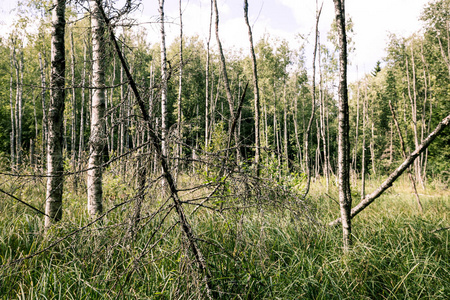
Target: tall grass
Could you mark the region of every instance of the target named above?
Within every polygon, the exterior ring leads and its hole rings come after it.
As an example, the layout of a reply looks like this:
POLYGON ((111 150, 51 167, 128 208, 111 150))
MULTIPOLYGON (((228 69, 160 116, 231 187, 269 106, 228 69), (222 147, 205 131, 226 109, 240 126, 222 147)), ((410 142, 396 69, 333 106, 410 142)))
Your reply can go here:
MULTIPOLYGON (((193 215, 190 206, 185 206, 190 220, 208 264, 214 296, 224 299, 447 299, 450 294, 450 267, 449 230, 435 230, 449 226, 450 192, 439 185, 420 192, 425 213, 419 214, 407 181, 400 181, 387 193, 354 219, 354 245, 351 251, 344 255, 341 248, 341 229, 323 226, 300 219, 292 211, 274 206, 251 206, 238 210, 223 211, 222 215, 207 209, 200 209, 193 215)), ((104 220, 72 235, 73 231, 89 222, 84 206, 86 196, 82 193, 76 194, 68 190, 65 194, 64 220, 45 233, 41 216, 5 196, 0 196, 0 299, 205 299, 205 286, 196 268, 174 214, 167 205, 159 214, 153 214, 164 204, 165 198, 153 194, 147 196, 146 205, 135 236, 129 236, 129 216, 134 202, 112 210, 104 220), (47 248, 63 237, 68 237, 40 254, 24 260, 19 260, 47 248)), ((308 203, 316 218, 324 224, 338 215, 338 207, 335 202, 337 191, 333 186, 328 193, 324 192, 322 183, 318 182, 312 188, 308 203)), ((119 201, 133 200, 133 188, 106 177, 105 200, 107 208, 114 208, 119 201)), ((27 181, 20 189, 14 189, 18 196, 38 207, 43 207, 44 190, 42 185, 27 181)), ((377 184, 376 179, 368 182, 368 189, 377 184)))

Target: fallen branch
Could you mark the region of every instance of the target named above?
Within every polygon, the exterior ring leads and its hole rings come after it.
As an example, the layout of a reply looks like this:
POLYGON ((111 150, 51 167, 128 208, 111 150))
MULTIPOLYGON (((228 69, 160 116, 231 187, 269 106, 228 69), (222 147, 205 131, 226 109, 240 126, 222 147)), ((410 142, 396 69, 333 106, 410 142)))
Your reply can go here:
MULTIPOLYGON (((427 148, 442 131, 449 125, 450 121, 450 114, 444 118, 422 143, 419 146, 415 151, 411 153, 399 167, 373 192, 365 197, 362 201, 351 210, 351 219, 355 216, 368 206, 393 184, 393 183, 414 161, 419 155, 427 149, 427 148)), ((336 226, 341 222, 341 218, 337 218, 337 219, 327 224, 330 226, 336 226)))

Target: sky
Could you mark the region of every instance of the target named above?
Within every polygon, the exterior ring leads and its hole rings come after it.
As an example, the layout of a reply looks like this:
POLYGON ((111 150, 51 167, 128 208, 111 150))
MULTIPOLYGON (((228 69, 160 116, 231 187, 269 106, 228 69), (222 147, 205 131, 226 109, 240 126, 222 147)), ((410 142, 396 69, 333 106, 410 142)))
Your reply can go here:
MULTIPOLYGON (((429 0, 378 0, 374 1, 352 0, 345 0, 346 14, 352 18, 354 25, 354 39, 356 49, 351 58, 351 65, 349 69, 349 80, 353 81, 374 68, 378 60, 382 60, 390 32, 402 36, 408 36, 422 28, 419 16, 424 6, 429 0)), ((299 34, 304 37, 309 37, 305 53, 308 65, 312 65, 312 46, 316 9, 316 0, 248 0, 249 4, 249 20, 252 27, 255 43, 265 34, 269 34, 273 38, 286 39, 293 49, 306 41, 299 38, 299 34)), ((243 0, 218 0, 218 6, 220 17, 220 37, 225 48, 229 49, 242 50, 247 54, 249 45, 246 25, 243 18, 243 0)), ((209 26, 210 0, 182 0, 183 22, 183 30, 185 35, 198 35, 201 39, 206 40, 209 26)), ((160 38, 158 19, 158 0, 145 0, 134 15, 146 27, 150 44, 158 43, 160 38)), ((168 44, 179 35, 179 15, 178 0, 166 0, 165 13, 168 22, 166 28, 168 44)), ((326 43, 326 37, 334 18, 334 6, 332 0, 317 0, 320 5, 323 1, 323 8, 319 27, 322 43, 326 43)), ((10 12, 15 6, 15 1, 7 0, 0 0, 0 35, 8 31, 14 12, 10 12)), ((212 40, 214 42, 214 30, 212 40)))

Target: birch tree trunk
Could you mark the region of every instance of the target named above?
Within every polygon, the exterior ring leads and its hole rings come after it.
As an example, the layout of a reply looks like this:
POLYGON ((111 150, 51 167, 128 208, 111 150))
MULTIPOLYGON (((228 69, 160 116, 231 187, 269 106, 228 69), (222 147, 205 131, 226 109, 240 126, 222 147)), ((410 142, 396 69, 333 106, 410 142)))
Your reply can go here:
MULTIPOLYGON (((215 28, 216 38, 219 50, 219 55, 221 63, 222 74, 226 92, 228 105, 229 105, 230 115, 230 119, 229 123, 231 127, 231 123, 235 118, 234 107, 234 103, 233 98, 230 87, 229 80, 226 67, 225 57, 223 53, 222 45, 220 41, 219 32, 219 17, 217 5, 217 0, 213 0, 215 12, 215 28)), ((236 131, 233 132, 229 132, 234 136, 236 148, 238 145, 238 141, 239 139, 236 131)), ((236 159, 238 162, 240 161, 239 148, 237 148, 237 155, 236 159)))
MULTIPOLYGON (((76 133, 77 123, 77 108, 75 80, 75 50, 73 38, 73 27, 70 36, 71 58, 71 82, 72 86, 71 90, 72 94, 72 111, 71 134, 71 157, 72 171, 75 171, 77 168, 77 150, 76 145, 77 137, 76 133)), ((73 189, 77 192, 78 180, 78 176, 76 173, 73 179, 73 189)))
POLYGON ((182 86, 183 64, 183 28, 182 13, 181 0, 179 2, 180 31, 180 40, 179 57, 180 61, 179 70, 179 85, 178 89, 177 110, 177 148, 176 146, 177 151, 176 155, 177 159, 176 164, 176 171, 175 178, 177 179, 179 171, 180 165, 180 159, 182 155, 182 148, 181 144, 182 138, 182 132, 181 128, 182 126, 181 122, 182 116, 182 109, 181 105, 182 97, 182 86))
POLYGON ((338 122, 339 120, 338 151, 338 174, 339 196, 340 208, 343 232, 343 245, 344 251, 348 251, 352 243, 351 230, 351 219, 350 215, 352 199, 351 198, 349 174, 350 166, 349 121, 348 95, 347 84, 347 40, 346 35, 345 6, 343 0, 333 0, 335 7, 335 12, 339 38, 339 86, 338 90, 339 102, 338 122))
MULTIPOLYGON (((412 78, 410 78, 408 63, 408 58, 406 58, 407 84, 408 82, 408 96, 410 101, 411 107, 411 113, 414 137, 414 142, 416 149, 419 145, 418 135, 417 122, 417 100, 416 77, 415 62, 414 55, 413 46, 411 43, 411 47, 410 52, 411 52, 412 74, 412 78), (411 93, 411 84, 412 86, 412 96, 411 93), (411 83, 412 80, 412 85, 411 83)), ((419 181, 423 185, 421 177, 420 162, 419 160, 415 160, 414 165, 415 176, 419 181)))
POLYGON ((105 102, 105 85, 104 62, 105 58, 104 53, 104 26, 103 19, 100 13, 101 0, 90 0, 91 16, 92 38, 92 53, 93 59, 92 74, 93 78, 92 80, 93 88, 92 92, 91 119, 91 132, 89 142, 90 146, 87 177, 88 211, 90 216, 95 216, 101 214, 103 210, 102 203, 102 158, 105 145, 105 124, 104 120, 105 102))
POLYGON ((365 133, 366 125, 367 121, 366 112, 367 87, 365 87, 365 96, 363 99, 363 104, 362 102, 363 107, 362 118, 363 119, 362 124, 362 151, 361 166, 362 164, 361 171, 361 199, 365 199, 365 186, 366 166, 365 168, 366 162, 365 158, 366 148, 365 150, 366 144, 366 137, 365 133))
POLYGON ((80 121, 79 146, 79 152, 78 156, 80 160, 83 158, 84 144, 84 134, 85 112, 84 113, 85 106, 85 90, 86 78, 87 52, 87 48, 86 43, 84 43, 83 56, 83 71, 81 77, 81 100, 80 121))
POLYGON ((316 60, 318 44, 319 29, 318 28, 322 7, 316 11, 316 16, 315 37, 315 41, 313 55, 313 60, 312 91, 312 100, 311 115, 306 129, 304 138, 305 146, 305 152, 304 157, 306 170, 307 180, 304 195, 303 193, 303 198, 305 198, 309 192, 311 177, 311 170, 309 152, 309 136, 312 126, 314 119, 315 112, 316 92, 315 78, 316 72, 316 60))
POLYGON ((42 154, 41 152, 42 158, 42 165, 44 165, 46 160, 47 139, 48 131, 46 102, 45 97, 46 89, 45 67, 46 68, 45 60, 43 64, 41 52, 38 54, 39 60, 40 71, 41 81, 41 97, 42 113, 43 117, 42 122, 42 154))
MULTIPOLYGON (((120 91, 120 125, 119 132, 120 130, 119 137, 119 143, 118 147, 120 155, 123 155, 125 151, 125 133, 126 129, 125 124, 125 116, 126 118, 125 109, 125 100, 124 79, 124 74, 123 67, 121 64, 120 73, 120 84, 121 82, 120 91)), ((124 36, 124 40, 122 44, 122 52, 125 56, 124 48, 125 38, 124 36)), ((125 165, 121 166, 122 172, 123 174, 125 170, 125 165)))
POLYGON ((285 167, 286 177, 289 172, 289 166, 288 147, 289 143, 288 124, 287 102, 286 95, 286 79, 284 79, 283 101, 283 109, 284 129, 284 155, 285 167))
POLYGON ((15 148, 16 160, 16 164, 19 169, 22 163, 22 126, 23 104, 23 63, 24 65, 23 58, 23 44, 19 50, 19 60, 14 60, 16 63, 16 93, 15 114, 15 118, 16 128, 15 132, 16 136, 15 138, 15 142, 16 150, 15 148))
POLYGON ((60 220, 62 216, 63 173, 63 122, 64 118, 65 84, 65 46, 64 42, 65 24, 65 0, 53 0, 52 20, 51 63, 51 91, 50 102, 48 116, 49 127, 48 138, 47 161, 47 182, 46 203, 45 212, 47 216, 45 218, 45 226, 49 227, 52 223, 60 220))
MULTIPOLYGON (((205 148, 207 152, 208 151, 209 139, 210 125, 209 127, 209 116, 210 110, 209 106, 210 100, 209 92, 210 60, 210 52, 211 30, 212 26, 213 8, 213 0, 211 0, 210 5, 210 19, 208 37, 206 44, 206 59, 205 82, 205 148)), ((211 98, 212 100, 212 95, 213 93, 211 88, 211 90, 211 98)))
POLYGON ((10 58, 10 99, 11 127, 10 140, 11 170, 14 170, 16 165, 15 146, 15 132, 16 128, 15 121, 15 116, 13 98, 13 74, 15 55, 15 49, 14 42, 12 39, 11 43, 10 58))
MULTIPOLYGON (((77 158, 76 157, 77 153, 76 144, 76 132, 77 124, 76 120, 77 118, 77 109, 75 81, 75 55, 74 51, 75 51, 73 39, 73 28, 70 35, 71 57, 71 76, 72 90, 71 88, 72 94, 72 111, 71 134, 71 155, 72 169, 75 170, 76 166, 76 162, 77 158)), ((74 186, 76 190, 76 180, 74 180, 74 186)))
MULTIPOLYGON (((407 158, 406 152, 404 144, 403 136, 400 129, 399 123, 398 123, 394 109, 391 103, 391 101, 389 101, 389 105, 393 119, 394 122, 399 136, 400 144, 402 152, 402 156, 404 160, 407 158)), ((423 213, 423 207, 420 200, 417 190, 416 185, 416 181, 411 171, 411 169, 409 166, 408 171, 408 176, 412 185, 415 195, 418 206, 421 213, 423 213)))
POLYGON ((162 155, 167 158, 168 154, 167 135, 167 67, 166 50, 165 39, 164 16, 164 0, 159 0, 159 8, 161 27, 160 26, 161 40, 161 93, 161 137, 162 141, 161 145, 162 149, 162 155))
POLYGON ((252 30, 248 18, 248 1, 244 0, 244 16, 245 20, 248 30, 249 41, 250 47, 250 53, 252 61, 253 80, 254 92, 254 109, 255 131, 255 155, 254 159, 256 167, 256 173, 258 177, 260 173, 259 161, 260 163, 260 149, 261 145, 260 140, 260 100, 258 80, 257 67, 256 58, 254 50, 252 30))

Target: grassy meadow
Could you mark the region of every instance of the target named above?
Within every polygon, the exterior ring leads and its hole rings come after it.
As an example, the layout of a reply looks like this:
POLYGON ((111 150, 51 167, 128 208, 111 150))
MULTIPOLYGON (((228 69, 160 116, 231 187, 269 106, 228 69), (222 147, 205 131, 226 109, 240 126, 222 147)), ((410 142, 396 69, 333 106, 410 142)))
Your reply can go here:
MULTIPOLYGON (((340 228, 329 228, 325 224, 338 216, 337 189, 332 182, 327 193, 324 179, 313 181, 308 198, 301 207, 292 205, 292 198, 274 195, 266 197, 278 197, 276 202, 267 203, 249 198, 243 201, 232 195, 226 201, 236 201, 236 205, 223 210, 225 198, 213 197, 199 206, 187 200, 184 206, 208 265, 214 297, 220 299, 450 299, 450 260, 449 237, 450 192, 447 185, 436 180, 428 183, 426 190, 418 189, 425 212, 419 213, 408 179, 404 176, 368 208, 353 219, 354 246, 349 253, 343 254, 340 228), (308 210, 306 217, 303 210, 308 210)), ((134 198, 135 188, 124 183, 110 172, 105 178, 104 196, 106 216, 100 222, 90 223, 85 207, 86 197, 81 184, 76 194, 68 183, 65 191, 63 220, 45 233, 43 225, 43 216, 4 194, 0 194, 0 299, 206 299, 205 285, 194 263, 169 198, 161 196, 157 184, 145 194, 140 221, 131 231, 130 218, 137 202, 134 198)), ((2 189, 43 210, 45 198, 45 180, 26 177, 12 180, 2 178, 2 189)), ((182 194, 183 199, 199 199, 212 189, 187 189, 182 194)), ((180 183, 186 186, 197 180, 200 185, 203 179, 187 175, 181 176, 180 183)), ((373 190, 382 180, 368 179, 367 191, 373 190)), ((358 186, 354 181, 354 203, 359 201, 358 186)), ((221 194, 234 190, 226 184, 219 188, 221 194)))

